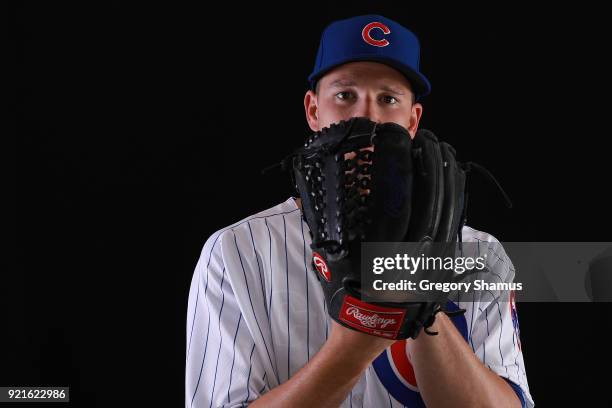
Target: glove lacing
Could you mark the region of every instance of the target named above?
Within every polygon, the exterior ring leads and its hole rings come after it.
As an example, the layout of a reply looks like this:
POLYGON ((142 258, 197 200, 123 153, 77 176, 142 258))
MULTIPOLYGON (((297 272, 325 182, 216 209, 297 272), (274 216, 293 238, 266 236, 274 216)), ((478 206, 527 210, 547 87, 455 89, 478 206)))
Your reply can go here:
MULTIPOLYGON (((338 227, 338 233, 342 236, 346 236, 350 242, 357 239, 366 240, 366 226, 372 222, 369 216, 369 192, 371 181, 371 171, 373 152, 368 150, 361 150, 352 152, 354 157, 350 159, 345 159, 339 171, 344 173, 339 179, 343 186, 337 185, 338 189, 341 193, 338 198, 340 210, 340 214, 336 214, 341 220, 338 227), (343 227, 345 231, 343 235, 343 227)), ((342 160, 339 154, 335 160, 342 160)))

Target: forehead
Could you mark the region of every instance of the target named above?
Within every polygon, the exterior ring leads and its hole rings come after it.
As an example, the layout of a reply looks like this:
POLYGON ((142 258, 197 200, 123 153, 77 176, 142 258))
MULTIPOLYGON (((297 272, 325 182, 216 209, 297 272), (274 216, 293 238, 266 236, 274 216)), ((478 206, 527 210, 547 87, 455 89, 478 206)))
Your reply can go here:
POLYGON ((375 62, 362 61, 358 62, 353 62, 341 65, 335 68, 323 76, 320 80, 321 86, 329 86, 333 84, 351 84, 356 86, 378 84, 382 83, 405 88, 411 90, 410 83, 404 75, 397 70, 385 64, 375 62))

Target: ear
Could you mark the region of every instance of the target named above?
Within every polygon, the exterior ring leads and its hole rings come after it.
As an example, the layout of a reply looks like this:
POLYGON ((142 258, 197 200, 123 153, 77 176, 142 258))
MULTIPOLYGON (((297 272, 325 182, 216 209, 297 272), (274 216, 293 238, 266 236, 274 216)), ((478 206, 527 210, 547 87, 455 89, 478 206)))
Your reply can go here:
POLYGON ((315 132, 319 130, 318 121, 318 106, 317 95, 312 90, 308 90, 305 95, 304 100, 304 105, 305 109, 306 119, 311 130, 315 132))
POLYGON ((414 103, 411 109, 411 113, 410 115, 408 131, 411 138, 415 137, 421 117, 423 112, 423 106, 419 103, 414 103))

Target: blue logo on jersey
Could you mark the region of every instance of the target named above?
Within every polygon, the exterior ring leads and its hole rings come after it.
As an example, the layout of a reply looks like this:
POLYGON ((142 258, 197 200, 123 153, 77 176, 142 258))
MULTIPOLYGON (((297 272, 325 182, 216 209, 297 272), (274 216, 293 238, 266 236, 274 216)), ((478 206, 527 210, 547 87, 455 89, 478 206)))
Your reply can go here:
MULTIPOLYGON (((384 352, 375 359, 372 364, 378 377, 389 393, 398 401, 404 405, 412 407, 426 408, 418 389, 413 368, 406 348, 407 344, 406 340, 401 340, 396 342, 384 352)), ((452 322, 462 335, 467 342, 468 336, 467 322, 463 314, 451 318, 452 322)), ((446 306, 449 311, 454 311, 459 309, 457 305, 452 302, 448 302, 446 306)), ((423 333, 419 335, 427 335, 423 333)))

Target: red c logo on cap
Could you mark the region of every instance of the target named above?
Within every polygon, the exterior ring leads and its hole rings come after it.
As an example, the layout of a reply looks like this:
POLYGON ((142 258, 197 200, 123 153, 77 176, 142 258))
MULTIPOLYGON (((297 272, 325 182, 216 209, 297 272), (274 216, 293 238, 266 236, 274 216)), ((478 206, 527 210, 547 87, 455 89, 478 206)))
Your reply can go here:
POLYGON ((370 33, 373 29, 377 28, 381 30, 385 36, 391 32, 387 26, 380 22, 371 22, 364 27, 362 31, 362 37, 365 42, 373 46, 382 47, 389 45, 389 41, 383 38, 382 40, 377 40, 371 37, 370 33))

